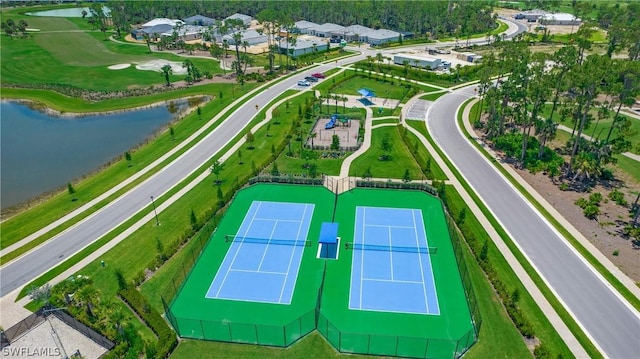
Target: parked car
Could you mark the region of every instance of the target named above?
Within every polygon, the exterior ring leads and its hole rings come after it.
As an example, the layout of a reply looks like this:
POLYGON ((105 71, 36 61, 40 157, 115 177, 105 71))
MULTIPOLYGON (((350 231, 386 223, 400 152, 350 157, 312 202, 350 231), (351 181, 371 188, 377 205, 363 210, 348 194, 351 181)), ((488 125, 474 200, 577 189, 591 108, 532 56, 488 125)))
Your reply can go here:
POLYGON ((312 76, 307 76, 309 77, 305 77, 305 80, 309 82, 318 82, 318 79, 317 78, 312 76))
POLYGON ((320 73, 315 73, 311 75, 313 77, 319 79, 324 79, 326 76, 324 74, 320 73))
POLYGON ((310 86, 310 83, 306 80, 300 80, 297 82, 298 86, 310 86))

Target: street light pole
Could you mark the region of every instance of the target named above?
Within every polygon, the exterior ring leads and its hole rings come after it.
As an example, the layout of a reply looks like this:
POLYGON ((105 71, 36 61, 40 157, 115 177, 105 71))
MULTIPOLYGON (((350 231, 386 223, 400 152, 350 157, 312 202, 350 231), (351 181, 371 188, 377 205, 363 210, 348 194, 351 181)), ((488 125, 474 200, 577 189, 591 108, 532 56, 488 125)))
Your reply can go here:
POLYGON ((159 226, 160 224, 159 222, 157 213, 154 201, 154 197, 152 196, 150 196, 152 204, 154 211, 156 221, 156 225, 159 226))

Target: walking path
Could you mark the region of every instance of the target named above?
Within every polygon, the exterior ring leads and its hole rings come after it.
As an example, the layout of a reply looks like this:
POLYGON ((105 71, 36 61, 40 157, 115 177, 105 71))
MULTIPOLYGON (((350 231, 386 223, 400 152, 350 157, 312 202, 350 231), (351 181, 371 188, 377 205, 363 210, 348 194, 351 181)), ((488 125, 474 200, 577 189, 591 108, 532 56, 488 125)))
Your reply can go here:
MULTIPOLYGON (((636 161, 640 161, 640 155, 635 154, 630 152, 624 152, 620 154, 622 155, 636 161)), ((560 124, 558 124, 558 129, 559 129, 566 132, 571 133, 573 132, 573 129, 564 125, 560 124)), ((592 137, 583 133, 582 133, 581 137, 582 137, 589 141, 593 141, 592 137)))

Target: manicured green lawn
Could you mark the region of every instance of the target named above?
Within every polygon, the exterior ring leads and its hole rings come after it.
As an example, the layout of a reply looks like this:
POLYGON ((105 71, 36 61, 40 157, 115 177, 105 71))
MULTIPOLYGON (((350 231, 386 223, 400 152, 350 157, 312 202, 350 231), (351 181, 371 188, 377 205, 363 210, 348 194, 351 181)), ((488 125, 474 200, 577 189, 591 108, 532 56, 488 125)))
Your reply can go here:
POLYGON ((419 165, 415 161, 404 144, 400 136, 397 126, 385 126, 373 130, 371 146, 368 151, 356 159, 352 163, 349 172, 349 176, 361 177, 369 167, 373 178, 389 178, 402 179, 406 169, 409 170, 410 179, 422 179, 422 172, 419 165), (385 161, 378 160, 384 153, 381 146, 384 136, 388 136, 392 144, 392 149, 389 153, 392 159, 385 161))
MULTIPOLYGON (((610 118, 603 119, 598 122, 597 119, 597 108, 590 112, 594 116, 594 120, 590 123, 588 127, 584 129, 583 134, 600 139, 606 138, 613 122, 612 116, 616 113, 612 113, 610 118)), ((636 135, 626 138, 631 142, 632 146, 630 152, 640 154, 640 136, 636 134, 640 133, 640 120, 621 114, 619 115, 629 120, 631 124, 629 130, 636 135)), ((570 128, 574 128, 571 119, 565 119, 564 121, 560 121, 560 115, 558 110, 556 108, 553 119, 570 128)), ((552 107, 552 104, 546 104, 543 111, 540 116, 544 117, 549 115, 552 107)), ((618 135, 618 130, 614 128, 611 138, 616 138, 618 135)))
POLYGON ((438 92, 436 93, 432 93, 421 96, 421 99, 432 101, 434 101, 440 97, 446 94, 448 92, 438 92))
MULTIPOLYGON (((87 32, 73 31, 33 33, 30 38, 9 40, 4 36, 0 45, 2 78, 2 84, 39 84, 44 83, 70 85, 95 90, 118 90, 164 84, 164 77, 160 72, 137 70, 134 64, 160 59, 182 62, 186 59, 166 52, 149 54, 147 47, 128 44, 121 44, 109 41, 103 41, 103 34, 99 32, 87 32), (108 70, 108 66, 121 63, 132 63, 130 68, 119 70, 108 70)), ((217 61, 210 59, 192 58, 191 60, 201 72, 208 71, 213 74, 222 73, 217 61)), ((51 24, 61 27, 65 30, 73 30, 74 24, 63 19, 60 21, 49 20, 51 24)), ((170 81, 182 80, 187 75, 172 75, 170 81)))
POLYGON ((382 98, 401 99, 406 89, 401 86, 390 86, 390 84, 371 78, 360 76, 356 76, 342 83, 332 90, 332 93, 337 93, 341 94, 359 96, 358 90, 365 88, 375 93, 375 97, 382 98))

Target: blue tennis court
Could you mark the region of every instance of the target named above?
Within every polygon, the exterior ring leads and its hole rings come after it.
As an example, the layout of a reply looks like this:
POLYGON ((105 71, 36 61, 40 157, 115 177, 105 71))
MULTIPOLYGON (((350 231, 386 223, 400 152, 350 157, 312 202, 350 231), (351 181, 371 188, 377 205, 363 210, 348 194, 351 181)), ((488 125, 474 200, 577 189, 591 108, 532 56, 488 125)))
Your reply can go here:
POLYGON ((433 248, 429 248, 423 222, 422 211, 418 209, 363 207, 357 206, 354 233, 349 309, 361 310, 440 315, 430 257, 433 248))
POLYGON ((285 304, 291 303, 304 248, 308 244, 306 240, 314 208, 314 204, 253 201, 237 233, 231 237, 232 242, 220 267, 217 272, 207 293, 205 298, 285 304))

